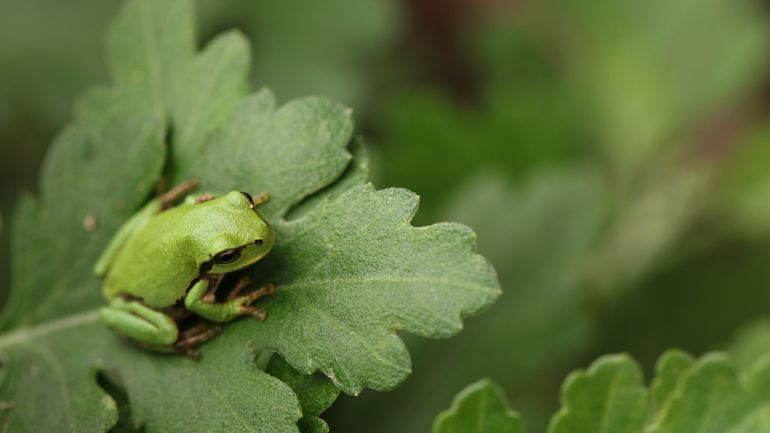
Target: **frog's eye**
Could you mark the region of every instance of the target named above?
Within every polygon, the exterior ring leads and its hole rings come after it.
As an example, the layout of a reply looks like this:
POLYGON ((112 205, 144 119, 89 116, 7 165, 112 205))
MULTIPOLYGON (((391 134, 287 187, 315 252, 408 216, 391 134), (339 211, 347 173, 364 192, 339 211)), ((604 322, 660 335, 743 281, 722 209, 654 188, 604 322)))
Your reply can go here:
POLYGON ((214 258, 214 262, 218 264, 229 264, 234 262, 240 257, 241 253, 241 249, 232 249, 230 250, 226 250, 220 253, 214 258))

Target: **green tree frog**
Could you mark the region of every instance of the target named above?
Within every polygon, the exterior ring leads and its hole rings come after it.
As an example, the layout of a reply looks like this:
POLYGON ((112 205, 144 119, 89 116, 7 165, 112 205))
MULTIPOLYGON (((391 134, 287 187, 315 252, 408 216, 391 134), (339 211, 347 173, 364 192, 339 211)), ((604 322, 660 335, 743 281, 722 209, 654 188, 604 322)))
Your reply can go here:
POLYGON ((179 330, 178 319, 192 313, 213 322, 223 323, 245 314, 264 320, 264 313, 250 304, 260 297, 273 292, 273 285, 267 285, 247 295, 238 295, 245 284, 237 284, 226 300, 217 301, 214 292, 223 275, 245 268, 263 258, 272 248, 275 238, 274 228, 256 207, 267 199, 267 194, 261 194, 255 198, 246 193, 234 191, 220 197, 209 194, 190 196, 179 206, 168 207, 175 199, 196 187, 195 181, 182 184, 147 204, 121 227, 95 265, 94 273, 104 277, 103 292, 109 303, 100 313, 102 321, 116 332, 150 348, 180 352, 196 356, 195 346, 217 334, 220 326, 209 328, 194 335, 179 330))

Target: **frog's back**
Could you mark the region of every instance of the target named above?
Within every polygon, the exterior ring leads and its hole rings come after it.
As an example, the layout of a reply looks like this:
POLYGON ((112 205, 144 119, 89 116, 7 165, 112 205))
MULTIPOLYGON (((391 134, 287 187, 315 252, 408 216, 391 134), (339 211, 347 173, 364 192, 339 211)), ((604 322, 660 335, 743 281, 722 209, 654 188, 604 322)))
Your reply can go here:
POLYGON ((128 294, 142 299, 150 307, 160 308, 171 305, 184 296, 191 283, 198 275, 198 271, 193 254, 189 253, 188 239, 180 235, 179 226, 185 215, 185 205, 159 213, 152 217, 148 222, 129 238, 116 255, 107 275, 103 289, 103 293, 108 299, 116 296, 128 294))

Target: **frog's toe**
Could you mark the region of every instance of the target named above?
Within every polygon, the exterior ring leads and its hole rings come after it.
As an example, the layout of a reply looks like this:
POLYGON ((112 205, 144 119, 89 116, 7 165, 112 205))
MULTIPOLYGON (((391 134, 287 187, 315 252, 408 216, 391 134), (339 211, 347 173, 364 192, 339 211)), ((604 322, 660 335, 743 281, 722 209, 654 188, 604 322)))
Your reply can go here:
POLYGON ((217 324, 213 326, 206 326, 202 328, 198 327, 192 328, 188 332, 184 333, 181 339, 175 343, 173 347, 176 352, 184 354, 196 360, 200 357, 200 352, 195 349, 197 346, 219 335, 222 333, 222 326, 217 324))
POLYGON ((276 291, 276 285, 272 283, 268 283, 263 286, 264 291, 264 295, 273 295, 276 291))
POLYGON ((252 202, 252 203, 255 207, 266 203, 270 201, 270 196, 268 192, 262 192, 253 197, 252 202))
POLYGON ((251 283, 251 279, 248 275, 244 275, 238 280, 233 288, 227 296, 227 300, 229 301, 237 298, 241 291, 245 288, 251 283))
POLYGON ((258 321, 261 322, 265 320, 268 314, 262 309, 246 305, 240 307, 239 313, 242 315, 249 315, 253 317, 258 321))
POLYGON ((245 296, 246 299, 248 299, 248 304, 264 296, 268 296, 274 294, 276 290, 276 286, 272 283, 267 283, 261 287, 257 290, 245 296))
POLYGON ((190 358, 194 361, 198 361, 199 360, 201 355, 199 350, 198 350, 193 347, 180 347, 176 348, 175 346, 175 350, 179 353, 184 355, 190 358))

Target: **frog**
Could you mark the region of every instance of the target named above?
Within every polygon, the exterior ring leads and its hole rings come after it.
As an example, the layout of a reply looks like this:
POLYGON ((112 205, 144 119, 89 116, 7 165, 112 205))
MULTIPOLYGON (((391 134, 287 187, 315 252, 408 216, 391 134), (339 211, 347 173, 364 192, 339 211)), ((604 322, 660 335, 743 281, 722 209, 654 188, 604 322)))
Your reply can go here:
POLYGON ((275 293, 275 286, 269 283, 248 294, 241 294, 242 289, 248 285, 248 277, 239 281, 224 300, 217 300, 216 291, 224 276, 255 264, 268 254, 274 245, 276 236, 273 226, 257 207, 269 200, 269 194, 262 193, 252 197, 248 192, 234 191, 218 196, 211 194, 187 194, 198 187, 197 181, 186 181, 150 201, 120 227, 94 266, 94 273, 103 278, 102 292, 108 304, 99 310, 100 319, 108 328, 144 347, 161 351, 184 353, 196 359, 199 355, 195 347, 222 332, 221 325, 242 316, 251 316, 261 321, 265 319, 266 313, 250 304, 262 297, 275 293), (192 314, 204 319, 198 325, 180 333, 179 320, 192 314), (183 195, 187 195, 183 203, 173 205, 183 195))

